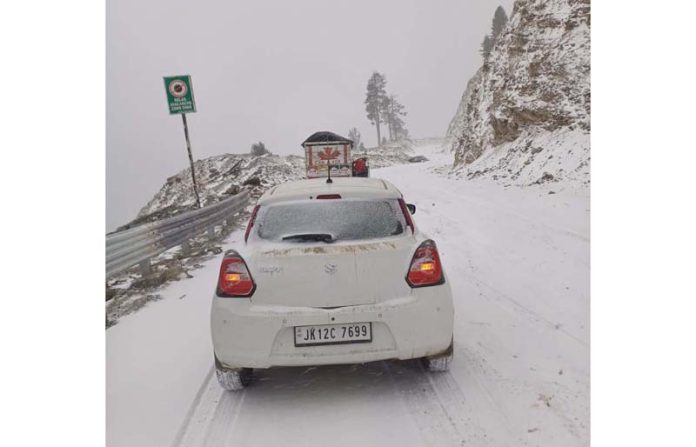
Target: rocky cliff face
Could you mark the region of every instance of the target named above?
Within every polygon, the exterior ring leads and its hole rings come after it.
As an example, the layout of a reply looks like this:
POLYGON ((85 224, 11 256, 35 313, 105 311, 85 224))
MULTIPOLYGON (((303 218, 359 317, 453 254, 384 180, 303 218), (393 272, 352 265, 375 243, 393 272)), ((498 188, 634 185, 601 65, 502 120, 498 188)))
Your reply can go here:
POLYGON ((468 83, 459 108, 448 129, 448 135, 453 141, 455 173, 469 178, 488 177, 508 183, 525 184, 563 179, 589 183, 590 139, 590 0, 516 0, 508 26, 499 37, 488 59, 468 83))

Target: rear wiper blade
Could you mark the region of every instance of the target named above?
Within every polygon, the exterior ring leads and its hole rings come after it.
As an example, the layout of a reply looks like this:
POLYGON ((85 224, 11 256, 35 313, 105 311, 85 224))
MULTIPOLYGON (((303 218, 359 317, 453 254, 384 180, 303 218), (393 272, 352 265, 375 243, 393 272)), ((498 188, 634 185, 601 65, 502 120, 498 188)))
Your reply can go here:
POLYGON ((298 234, 286 236, 281 239, 284 240, 289 240, 312 241, 316 241, 328 243, 334 242, 335 238, 331 234, 325 233, 306 233, 304 234, 298 234))

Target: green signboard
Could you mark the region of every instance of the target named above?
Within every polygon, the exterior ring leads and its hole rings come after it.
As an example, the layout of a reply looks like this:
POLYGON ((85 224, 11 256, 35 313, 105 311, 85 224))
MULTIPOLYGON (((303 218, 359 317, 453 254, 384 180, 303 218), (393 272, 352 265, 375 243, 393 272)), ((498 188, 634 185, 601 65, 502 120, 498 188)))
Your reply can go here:
POLYGON ((196 112, 195 102, 193 92, 191 78, 188 74, 179 76, 164 77, 165 87, 170 114, 192 113, 196 112))

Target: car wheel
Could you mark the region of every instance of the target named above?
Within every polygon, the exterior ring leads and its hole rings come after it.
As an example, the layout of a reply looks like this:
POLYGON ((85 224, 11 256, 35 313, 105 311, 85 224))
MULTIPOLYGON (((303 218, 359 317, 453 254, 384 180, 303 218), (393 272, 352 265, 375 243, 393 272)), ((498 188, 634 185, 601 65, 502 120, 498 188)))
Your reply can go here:
POLYGON ((215 370, 216 368, 216 375, 218 382, 222 388, 228 391, 236 391, 244 389, 250 382, 252 369, 248 368, 230 369, 222 367, 216 358, 215 370))
POLYGON ((448 349, 442 353, 435 356, 427 357, 422 359, 424 367, 429 371, 434 372, 444 372, 449 370, 450 364, 453 358, 453 341, 448 349))

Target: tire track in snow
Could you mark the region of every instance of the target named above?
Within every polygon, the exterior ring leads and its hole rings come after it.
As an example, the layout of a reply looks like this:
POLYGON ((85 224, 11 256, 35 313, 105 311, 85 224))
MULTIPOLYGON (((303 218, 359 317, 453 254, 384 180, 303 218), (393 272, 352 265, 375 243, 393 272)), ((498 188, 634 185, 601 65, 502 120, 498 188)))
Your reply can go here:
POLYGON ((590 242, 589 237, 570 229, 547 223, 524 214, 518 211, 508 208, 495 205, 493 202, 485 202, 471 197, 467 195, 461 195, 456 198, 465 201, 472 205, 487 209, 492 210, 501 215, 507 215, 518 219, 530 225, 534 228, 538 227, 542 227, 544 231, 541 232, 545 234, 549 230, 554 233, 573 238, 586 243, 590 242))
MULTIPOLYGON (((559 437, 559 445, 584 445, 588 444, 589 434, 584 432, 585 427, 581 421, 569 415, 569 407, 578 405, 573 388, 556 381, 545 382, 539 386, 521 378, 524 374, 519 374, 520 379, 512 382, 504 377, 494 366, 488 363, 482 353, 471 347, 455 344, 455 358, 464 357, 468 360, 464 363, 466 374, 456 376, 463 381, 470 377, 486 394, 491 404, 499 410, 498 418, 507 428, 509 434, 518 438, 515 442, 509 442, 504 445, 527 445, 531 442, 538 446, 537 442, 524 437, 529 434, 529 426, 519 420, 515 420, 515 411, 508 406, 507 411, 504 407, 505 400, 514 395, 540 396, 528 408, 538 407, 547 411, 555 418, 557 422, 539 421, 537 428, 542 427, 542 429, 563 427, 565 432, 555 434, 559 437), (542 405, 539 401, 545 394, 554 400, 552 404, 542 405), (512 412, 513 421, 509 420, 506 415, 512 412), (565 436, 562 444, 559 436, 565 436)), ((485 404, 476 406, 485 409, 485 404)), ((537 421, 540 416, 536 415, 537 421)))
POLYGON ((512 309, 512 313, 524 315, 526 321, 532 323, 539 323, 543 326, 552 331, 557 331, 565 335, 589 350, 589 343, 581 339, 560 326, 547 319, 537 312, 523 304, 487 283, 476 277, 471 275, 465 274, 467 278, 480 287, 484 287, 493 293, 492 301, 499 305, 501 308, 509 310, 502 302, 506 301, 512 309))
MULTIPOLYGON (((234 435, 234 428, 237 417, 246 395, 247 391, 243 390, 239 392, 228 392, 220 389, 221 395, 219 399, 211 422, 209 428, 203 441, 202 446, 210 446, 212 447, 232 445, 232 439, 234 435)), ((218 386, 216 382, 214 386, 218 386)))
POLYGON ((232 433, 232 427, 242 404, 246 391, 235 393, 229 393, 222 389, 217 382, 214 372, 214 367, 211 368, 203 381, 183 421, 173 442, 171 447, 184 447, 221 446, 228 445, 232 433))
POLYGON ((467 382, 476 385, 463 392, 456 380, 449 372, 433 373, 425 370, 418 360, 399 362, 385 362, 385 367, 392 379, 398 393, 408 409, 413 422, 417 427, 426 446, 451 446, 455 445, 498 446, 519 445, 520 440, 515 439, 507 424, 503 422, 505 417, 490 395, 470 373, 467 382))
MULTIPOLYGON (((545 325, 547 329, 560 332, 587 348, 589 348, 589 343, 551 321, 533 309, 521 303, 517 300, 474 275, 460 270, 459 272, 471 282, 480 288, 486 288, 495 295, 491 300, 502 308, 515 313, 521 314, 528 323, 545 325)), ((434 212, 428 210, 425 214, 431 216, 439 221, 440 227, 449 228, 447 227, 455 228, 459 222, 455 219, 446 215, 442 214, 438 210, 434 212)), ((444 237, 442 238, 452 242, 458 239, 462 245, 470 244, 481 246, 480 253, 491 248, 477 242, 476 238, 450 237, 444 237)), ((532 220, 512 211, 510 215, 518 217, 522 220, 535 224, 532 220)), ((440 230, 434 227, 429 229, 431 233, 437 234, 441 234, 440 230)), ((555 231, 561 234, 572 233, 572 232, 556 228, 555 231)), ((493 209, 497 211, 503 208, 488 206, 487 208, 493 209)), ((540 224, 542 227, 554 228, 544 224, 540 224)), ((476 205, 480 205, 477 201, 469 201, 476 205)), ((447 256, 443 249, 443 258, 447 256)), ((578 236, 574 233, 569 235, 574 236, 578 236)), ((586 241, 587 239, 580 238, 586 241)))
POLYGON ((212 376, 215 368, 211 367, 200 386, 184 419, 182 422, 173 442, 171 443, 172 447, 177 447, 184 445, 183 442, 192 419, 200 404, 204 394, 208 391, 212 376))
POLYGON ((521 440, 517 439, 511 429, 504 411, 484 384, 471 370, 466 356, 456 355, 457 350, 455 341, 455 359, 459 358, 458 363, 464 365, 465 376, 458 379, 467 384, 466 392, 462 391, 451 370, 445 374, 429 374, 428 378, 439 397, 448 408, 458 408, 458 414, 466 414, 469 428, 476 428, 475 432, 467 430, 472 445, 501 446, 520 445, 521 440), (456 406, 457 400, 465 405, 456 406))
MULTIPOLYGON (((476 406, 472 404, 449 373, 432 373, 425 370, 418 360, 408 361, 390 361, 378 362, 377 367, 383 370, 388 378, 385 390, 391 389, 395 399, 404 402, 404 424, 415 425, 421 438, 419 445, 432 446, 477 445, 507 445, 496 442, 500 431, 507 431, 506 426, 497 426, 488 421, 489 428, 481 424, 480 415, 494 413, 499 417, 498 411, 490 405, 485 409, 480 408, 480 402, 486 402, 483 390, 476 390, 476 406)), ((206 376, 172 445, 174 447, 225 446, 234 445, 235 423, 249 389, 231 394, 219 388, 212 369, 206 376)), ((265 393, 273 392, 268 388, 265 393)))
POLYGON ((407 412, 418 430, 424 445, 431 446, 444 446, 459 445, 465 443, 465 437, 458 427, 456 411, 447 411, 421 367, 414 361, 399 363, 395 362, 383 362, 383 366, 391 380, 396 392, 404 403, 407 412))

